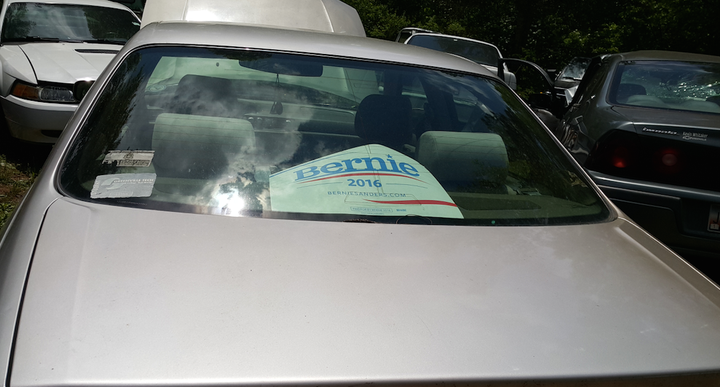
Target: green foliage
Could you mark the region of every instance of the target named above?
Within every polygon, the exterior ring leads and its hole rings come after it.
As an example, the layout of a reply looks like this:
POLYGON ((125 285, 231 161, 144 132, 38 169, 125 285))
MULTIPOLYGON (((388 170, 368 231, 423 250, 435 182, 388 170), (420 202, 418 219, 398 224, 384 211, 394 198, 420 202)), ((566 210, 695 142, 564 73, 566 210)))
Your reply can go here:
POLYGON ((4 155, 0 155, 0 228, 2 228, 20 201, 32 184, 36 175, 32 172, 25 172, 21 171, 13 164, 7 161, 4 155))
POLYGON ((504 56, 530 60, 546 68, 561 68, 574 56, 586 56, 644 49, 670 50, 720 55, 720 47, 717 43, 720 33, 716 26, 717 0, 605 0, 405 0, 343 0, 357 9, 365 26, 368 36, 393 40, 401 28, 411 26, 425 28, 445 33, 487 41, 498 46, 504 56))
POLYGON ((361 18, 366 31, 367 36, 382 39, 393 40, 401 29, 409 25, 411 21, 400 15, 398 15, 394 12, 385 4, 378 0, 344 0, 344 2, 356 9, 361 18))

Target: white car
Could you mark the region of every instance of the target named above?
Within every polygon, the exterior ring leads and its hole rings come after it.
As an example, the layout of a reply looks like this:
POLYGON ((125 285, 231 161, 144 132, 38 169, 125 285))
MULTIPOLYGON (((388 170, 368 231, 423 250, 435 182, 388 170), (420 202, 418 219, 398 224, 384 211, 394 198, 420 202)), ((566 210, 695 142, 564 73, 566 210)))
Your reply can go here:
POLYGON ((0 79, 0 99, 10 133, 13 137, 30 142, 54 143, 77 107, 79 102, 92 84, 129 38, 140 29, 140 19, 126 7, 118 3, 104 0, 72 0, 56 1, 10 0, 5 2, 0 17, 2 32, 0 39, 0 68, 2 72, 0 79))
MULTIPOLYGON (((485 67, 497 75, 498 72, 498 61, 503 57, 499 49, 494 45, 487 42, 451 35, 442 34, 419 28, 410 27, 402 29, 395 41, 406 44, 422 47, 455 55, 468 59, 485 67)), ((504 79, 509 86, 515 90, 517 86, 516 76, 503 63, 504 71, 504 79)))

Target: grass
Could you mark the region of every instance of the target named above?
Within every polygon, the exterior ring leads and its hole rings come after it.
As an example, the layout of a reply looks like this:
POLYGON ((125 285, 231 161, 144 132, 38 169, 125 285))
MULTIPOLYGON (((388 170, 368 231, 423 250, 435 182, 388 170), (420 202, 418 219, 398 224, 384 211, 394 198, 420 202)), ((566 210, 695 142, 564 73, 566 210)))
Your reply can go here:
POLYGON ((38 172, 31 169, 22 169, 7 160, 5 156, 0 154, 0 228, 2 228, 33 183, 38 172))

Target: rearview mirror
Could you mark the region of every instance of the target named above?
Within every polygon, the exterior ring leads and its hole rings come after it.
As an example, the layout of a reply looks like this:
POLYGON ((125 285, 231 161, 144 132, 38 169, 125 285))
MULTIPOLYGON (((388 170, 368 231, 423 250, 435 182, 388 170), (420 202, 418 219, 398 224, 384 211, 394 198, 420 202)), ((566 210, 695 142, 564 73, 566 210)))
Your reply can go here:
POLYGON ((320 77, 323 73, 323 66, 318 63, 314 63, 272 56, 267 58, 262 58, 250 60, 239 60, 240 66, 251 69, 281 75, 289 75, 311 77, 320 77))

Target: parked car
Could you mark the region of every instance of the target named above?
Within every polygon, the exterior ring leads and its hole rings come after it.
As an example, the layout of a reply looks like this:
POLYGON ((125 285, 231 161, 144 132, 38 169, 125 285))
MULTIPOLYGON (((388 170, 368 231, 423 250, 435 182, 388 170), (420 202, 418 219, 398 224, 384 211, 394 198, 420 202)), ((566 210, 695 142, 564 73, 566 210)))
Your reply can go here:
POLYGON ((120 3, 128 7, 140 17, 142 17, 143 10, 146 2, 146 0, 111 0, 120 3))
MULTIPOLYGON (((407 27, 400 31, 396 40, 401 43, 417 46, 448 53, 466 58, 487 68, 494 73, 498 72, 498 63, 502 56, 499 50, 495 45, 481 41, 457 36, 441 34, 428 30, 412 27, 407 27)), ((506 66, 504 69, 504 79, 512 89, 517 89, 517 82, 515 74, 510 72, 506 66)))
POLYGON ((580 85, 571 107, 557 129, 557 136, 581 164, 585 167, 607 195, 629 216, 656 237, 683 255, 720 258, 720 229, 718 215, 720 211, 720 175, 713 166, 720 151, 720 57, 663 51, 641 51, 606 56, 593 59, 580 85))
POLYGON ((417 33, 433 33, 432 30, 415 27, 406 27, 401 30, 396 37, 395 41, 400 43, 404 43, 413 35, 417 33))
POLYGON ((568 107, 571 102, 579 84, 582 79, 587 68, 592 58, 584 57, 574 57, 557 75, 554 81, 555 92, 556 96, 562 100, 564 107, 568 107))
POLYGON ((343 34, 220 23, 179 21, 147 24, 125 45, 88 93, 55 146, 40 176, 0 239, 0 374, 7 387, 48 386, 184 386, 333 385, 435 386, 439 384, 604 386, 709 385, 720 383, 720 289, 618 211, 514 92, 494 74, 465 59, 406 45, 343 34))
POLYGON ((128 8, 116 3, 104 0, 9 0, 4 2, 0 15, 2 34, 0 38, 0 65, 2 73, 0 80, 0 102, 11 135, 21 140, 44 143, 54 143, 90 86, 121 47, 140 28, 140 20, 128 8))

